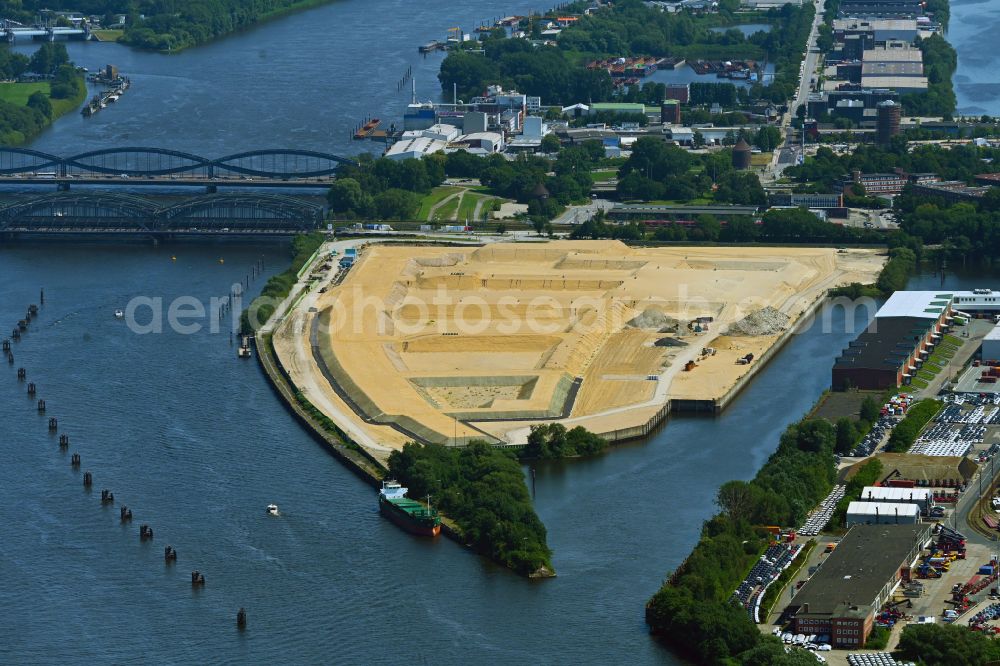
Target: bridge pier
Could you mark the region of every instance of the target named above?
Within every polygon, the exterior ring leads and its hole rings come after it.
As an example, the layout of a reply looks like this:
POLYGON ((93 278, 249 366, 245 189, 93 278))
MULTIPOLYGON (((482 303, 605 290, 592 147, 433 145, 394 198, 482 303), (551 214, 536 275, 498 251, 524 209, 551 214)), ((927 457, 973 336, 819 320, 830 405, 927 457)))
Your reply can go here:
POLYGON ((206 193, 209 194, 216 194, 218 190, 217 189, 217 185, 207 185, 206 188, 206 193))

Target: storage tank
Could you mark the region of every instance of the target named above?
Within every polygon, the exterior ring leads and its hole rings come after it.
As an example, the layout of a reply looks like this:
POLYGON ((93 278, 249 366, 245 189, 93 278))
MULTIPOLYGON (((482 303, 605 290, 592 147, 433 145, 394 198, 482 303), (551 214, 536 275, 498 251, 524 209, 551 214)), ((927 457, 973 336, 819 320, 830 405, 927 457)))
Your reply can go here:
POLYGON ((732 160, 733 167, 739 170, 746 170, 750 168, 751 162, 752 150, 749 144, 741 137, 733 149, 732 160))
POLYGON ((887 100, 878 104, 877 108, 876 131, 876 142, 881 145, 885 145, 890 144, 892 137, 900 134, 901 106, 892 100, 887 100))

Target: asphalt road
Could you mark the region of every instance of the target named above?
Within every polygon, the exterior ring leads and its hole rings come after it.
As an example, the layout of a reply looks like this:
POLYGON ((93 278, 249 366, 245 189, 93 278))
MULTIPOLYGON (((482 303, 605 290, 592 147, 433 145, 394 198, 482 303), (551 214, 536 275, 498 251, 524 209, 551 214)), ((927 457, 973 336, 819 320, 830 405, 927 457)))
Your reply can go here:
POLYGON ((791 120, 796 117, 796 112, 799 107, 805 104, 811 89, 811 79, 822 56, 816 49, 816 44, 818 36, 818 27, 822 22, 825 0, 815 0, 816 13, 807 43, 799 85, 794 99, 790 101, 788 110, 784 115, 781 122, 781 129, 785 137, 783 145, 775 151, 771 166, 772 177, 776 180, 781 177, 784 168, 797 164, 799 157, 799 149, 794 140, 794 131, 791 126, 791 120))

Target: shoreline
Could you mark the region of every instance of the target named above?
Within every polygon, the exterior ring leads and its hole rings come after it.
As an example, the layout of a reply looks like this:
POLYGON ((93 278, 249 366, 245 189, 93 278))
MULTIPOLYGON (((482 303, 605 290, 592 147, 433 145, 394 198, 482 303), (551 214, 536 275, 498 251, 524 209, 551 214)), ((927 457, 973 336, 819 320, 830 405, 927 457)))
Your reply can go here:
MULTIPOLYGON (((292 415, 314 440, 349 470, 377 491, 387 471, 378 461, 366 455, 363 448, 358 445, 344 433, 335 434, 328 431, 311 415, 295 397, 292 383, 278 356, 274 351, 270 334, 265 334, 262 341, 255 338, 254 346, 258 363, 263 371, 271 388, 292 415)), ((445 515, 441 515, 442 534, 466 548, 464 535, 454 522, 445 515)))
MULTIPOLYGON (((115 40, 110 40, 106 43, 118 43, 131 49, 143 52, 171 55, 178 54, 189 49, 205 46, 245 32, 259 28, 267 22, 287 16, 297 12, 310 10, 326 4, 331 4, 337 0, 300 0, 290 5, 263 13, 250 24, 243 26, 238 29, 216 35, 203 42, 188 44, 175 49, 166 49, 146 48, 129 43, 125 38, 127 33, 123 31, 121 36, 115 40)), ((98 39, 99 43, 106 41, 98 39)))

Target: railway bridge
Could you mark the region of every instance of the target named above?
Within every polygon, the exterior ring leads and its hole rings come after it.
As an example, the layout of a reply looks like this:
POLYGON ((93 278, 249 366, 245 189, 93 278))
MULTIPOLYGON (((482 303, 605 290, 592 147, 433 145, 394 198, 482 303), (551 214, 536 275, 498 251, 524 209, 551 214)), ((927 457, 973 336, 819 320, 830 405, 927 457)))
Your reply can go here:
POLYGON ((159 237, 190 235, 288 235, 306 232, 317 228, 323 220, 324 210, 322 205, 299 198, 278 194, 249 192, 208 194, 176 202, 160 203, 149 198, 127 194, 102 192, 53 192, 0 205, 0 236, 11 237, 26 234, 56 235, 75 234, 132 235, 159 237))

